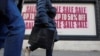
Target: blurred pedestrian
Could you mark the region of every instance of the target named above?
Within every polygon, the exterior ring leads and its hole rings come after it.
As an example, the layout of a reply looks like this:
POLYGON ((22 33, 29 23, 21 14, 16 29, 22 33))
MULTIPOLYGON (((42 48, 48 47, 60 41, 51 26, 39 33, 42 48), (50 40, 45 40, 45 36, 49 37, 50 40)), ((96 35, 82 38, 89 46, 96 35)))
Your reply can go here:
POLYGON ((21 56, 21 52, 24 35, 25 29, 24 21, 20 13, 14 0, 0 0, 0 46, 1 48, 4 44, 4 56, 21 56))
MULTIPOLYGON (((53 7, 50 0, 37 0, 36 6, 37 4, 36 9, 37 7, 37 13, 36 17, 35 24, 38 24, 39 26, 39 24, 43 26, 46 26, 47 28, 56 32, 54 35, 54 41, 52 45, 52 48, 46 49, 46 56, 52 56, 53 49, 54 43, 54 42, 58 41, 59 37, 58 39, 58 36, 56 28, 56 24, 54 20, 54 19, 56 15, 56 8, 53 7)), ((39 45, 30 45, 26 47, 25 52, 25 56, 30 56, 30 52, 35 50, 40 47, 37 46, 39 45)))

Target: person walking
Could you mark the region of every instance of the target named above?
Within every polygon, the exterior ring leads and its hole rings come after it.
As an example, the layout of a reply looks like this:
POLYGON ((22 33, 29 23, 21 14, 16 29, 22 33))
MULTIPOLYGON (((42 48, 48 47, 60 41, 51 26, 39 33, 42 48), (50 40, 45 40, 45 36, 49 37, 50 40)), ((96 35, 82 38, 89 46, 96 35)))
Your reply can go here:
MULTIPOLYGON (((46 56, 52 56, 53 50, 54 42, 58 41, 59 39, 56 28, 56 24, 54 20, 54 19, 56 15, 56 8, 53 7, 50 0, 37 0, 36 6, 37 4, 36 9, 37 7, 37 13, 35 21, 35 24, 45 26, 43 27, 47 27, 47 28, 56 32, 54 35, 54 41, 52 45, 52 48, 46 49, 46 56)), ((37 46, 39 45, 30 45, 26 47, 25 52, 25 56, 30 56, 30 52, 35 50, 40 47, 37 46)))
POLYGON ((0 0, 0 46, 1 48, 4 44, 4 56, 21 56, 22 45, 24 36, 25 28, 24 20, 23 19, 20 13, 14 0, 0 0))

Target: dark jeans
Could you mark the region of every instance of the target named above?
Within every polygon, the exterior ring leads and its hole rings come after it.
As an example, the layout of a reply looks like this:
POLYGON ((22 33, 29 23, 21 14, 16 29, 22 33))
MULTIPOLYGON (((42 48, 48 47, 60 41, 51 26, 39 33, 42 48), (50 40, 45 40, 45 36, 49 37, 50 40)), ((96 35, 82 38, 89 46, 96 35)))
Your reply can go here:
MULTIPOLYGON (((0 18, 0 41, 1 41, 2 37, 3 37, 5 41, 4 41, 0 42, 0 44, 1 48, 2 48, 4 44, 4 56, 21 56, 22 45, 24 37, 25 28, 24 21, 15 3, 13 0, 4 0, 0 0, 0 10, 2 10, 3 8, 2 8, 5 4, 2 3, 5 1, 6 5, 7 4, 5 9, 4 7, 4 11, 3 9, 4 12, 2 12, 5 14, 5 17, 1 17, 0 18), (1 23, 3 20, 5 22, 1 23), (6 16, 8 18, 5 18, 6 16)), ((2 15, 2 14, 0 14, 0 17, 2 15)), ((1 12, 0 13, 3 13, 1 12)))

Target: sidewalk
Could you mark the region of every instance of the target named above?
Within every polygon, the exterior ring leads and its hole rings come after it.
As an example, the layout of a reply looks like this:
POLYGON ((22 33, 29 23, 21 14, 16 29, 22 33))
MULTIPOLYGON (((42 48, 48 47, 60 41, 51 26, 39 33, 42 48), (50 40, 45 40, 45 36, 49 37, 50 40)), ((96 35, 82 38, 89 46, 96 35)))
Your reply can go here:
MULTIPOLYGON (((100 56, 100 51, 68 51, 58 50, 54 50, 53 55, 54 56, 100 56)), ((31 56, 45 56, 45 50, 43 49, 39 49, 31 53, 31 56)), ((1 49, 0 52, 0 56, 3 56, 3 49, 1 49)), ((22 50, 22 55, 20 56, 24 56, 24 52, 22 50)))

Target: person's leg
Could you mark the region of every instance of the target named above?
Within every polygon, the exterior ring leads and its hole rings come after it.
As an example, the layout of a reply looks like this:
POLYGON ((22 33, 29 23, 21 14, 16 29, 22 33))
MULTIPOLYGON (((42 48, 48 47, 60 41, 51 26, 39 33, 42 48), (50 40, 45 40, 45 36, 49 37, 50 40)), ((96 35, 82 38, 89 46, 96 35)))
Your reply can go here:
POLYGON ((30 52, 31 52, 30 48, 27 46, 24 51, 24 53, 25 51, 24 56, 30 56, 30 52))
POLYGON ((3 48, 4 48, 4 40, 0 40, 0 49, 3 48))
POLYGON ((8 18, 7 17, 8 23, 7 24, 9 31, 8 37, 7 37, 5 41, 5 44, 4 49, 5 47, 4 52, 4 56, 21 56, 21 52, 23 40, 24 37, 25 27, 23 19, 16 5, 13 0, 7 0, 7 6, 6 11, 6 15, 8 18))
MULTIPOLYGON (((6 39, 7 36, 7 31, 8 33, 7 29, 8 30, 5 24, 6 15, 5 17, 4 12, 5 11, 1 10, 2 8, 0 8, 0 49, 3 48, 4 48, 5 37, 6 39)), ((1 4, 0 6, 2 6, 1 4)), ((2 1, 3 0, 1 0, 1 1, 2 1)), ((4 4, 4 1, 3 2, 4 4)), ((0 1, 0 3, 1 3, 1 2, 0 1)), ((3 8, 3 9, 4 9, 5 8, 3 8)))
POLYGON ((30 52, 35 50, 39 47, 36 45, 30 45, 32 46, 27 46, 25 49, 25 56, 30 56, 30 52))
POLYGON ((53 52, 53 49, 46 49, 46 56, 52 56, 53 52))
POLYGON ((46 56, 52 56, 53 54, 53 52, 54 42, 52 46, 50 49, 46 49, 46 56))

